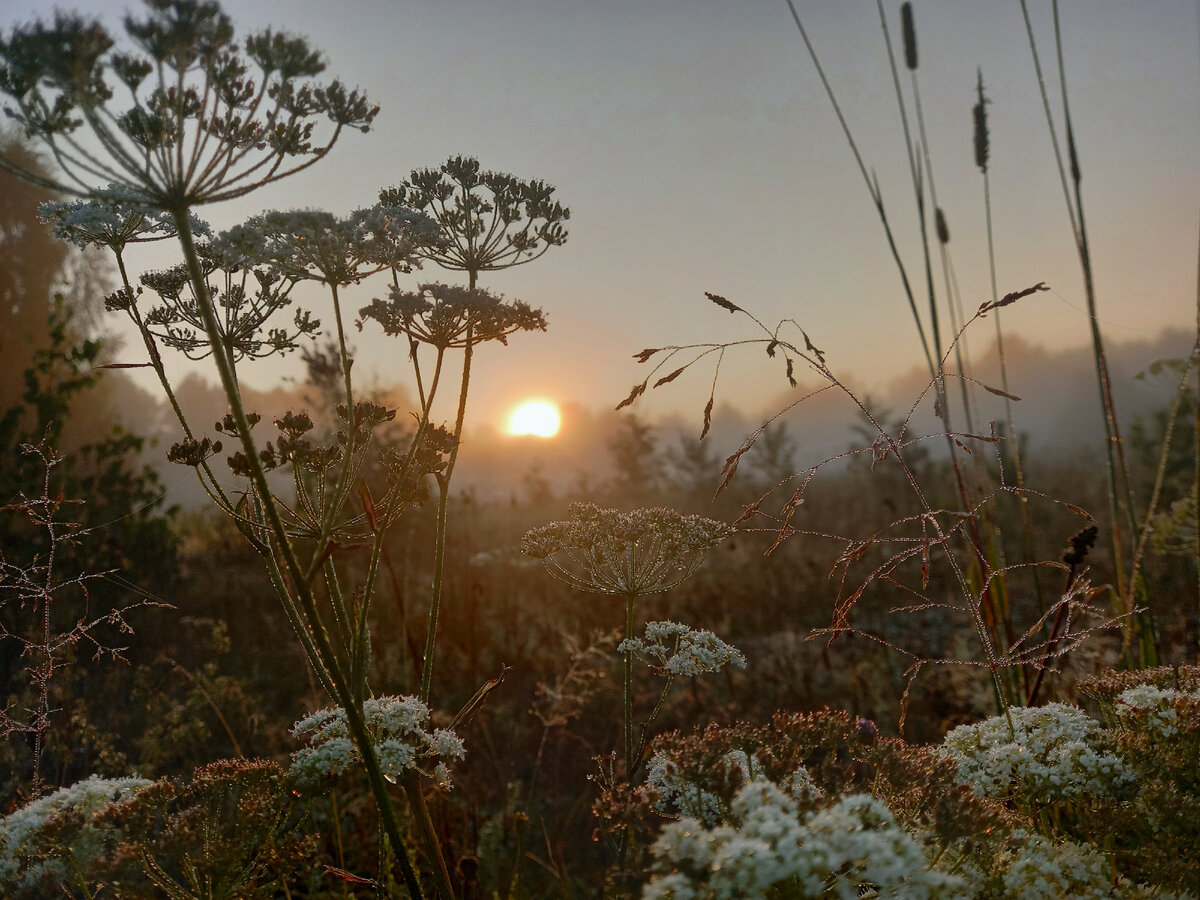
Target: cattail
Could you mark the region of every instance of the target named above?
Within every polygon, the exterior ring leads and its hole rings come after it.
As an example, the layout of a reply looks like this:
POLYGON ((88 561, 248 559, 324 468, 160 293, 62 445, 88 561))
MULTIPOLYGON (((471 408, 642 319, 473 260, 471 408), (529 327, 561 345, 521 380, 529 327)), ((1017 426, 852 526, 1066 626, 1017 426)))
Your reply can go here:
POLYGON ((977 86, 978 100, 973 108, 975 163, 986 174, 990 150, 989 133, 987 123, 986 105, 990 102, 984 94, 981 68, 978 72, 978 81, 977 86))
POLYGON ((911 2, 904 2, 901 7, 902 28, 906 65, 909 70, 915 70, 918 65, 918 59, 914 20, 911 2))
POLYGON ((949 243, 950 239, 950 235, 946 218, 942 208, 938 207, 935 211, 935 224, 937 236, 940 243, 944 245, 949 243))

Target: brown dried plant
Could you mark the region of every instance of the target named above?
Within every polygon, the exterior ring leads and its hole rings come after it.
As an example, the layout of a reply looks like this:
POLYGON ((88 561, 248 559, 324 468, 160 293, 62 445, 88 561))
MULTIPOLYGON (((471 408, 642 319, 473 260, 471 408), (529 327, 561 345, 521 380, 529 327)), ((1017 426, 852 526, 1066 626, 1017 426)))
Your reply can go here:
POLYGON ((90 584, 116 571, 67 574, 61 573, 57 558, 67 545, 81 542, 93 533, 68 517, 69 510, 83 502, 66 498, 54 487, 53 470, 61 459, 44 439, 36 445, 22 444, 22 452, 37 457, 42 472, 37 495, 20 494, 16 502, 0 507, 0 513, 24 516, 30 526, 43 534, 42 547, 31 559, 17 560, 0 545, 0 644, 16 644, 16 657, 25 661, 24 669, 30 694, 9 696, 0 712, 0 738, 22 734, 32 741, 33 777, 32 794, 40 792, 42 753, 57 710, 52 701, 52 684, 57 674, 74 665, 80 646, 91 650, 94 662, 107 658, 124 662, 125 647, 114 644, 105 632, 113 628, 118 636, 134 633, 125 615, 136 608, 167 605, 145 598, 99 613, 91 607, 90 584))
POLYGON ((947 440, 966 455, 990 447, 999 460, 1000 437, 991 429, 987 434, 952 431, 921 434, 914 431, 914 417, 929 397, 939 406, 947 378, 966 379, 991 394, 1019 399, 963 374, 946 371, 946 364, 964 330, 976 321, 1047 287, 1039 284, 980 305, 941 358, 935 376, 917 396, 898 427, 889 427, 832 369, 821 351, 794 320, 784 320, 772 329, 726 297, 709 293, 709 300, 725 310, 748 318, 763 334, 739 340, 649 348, 634 355, 640 364, 656 360, 655 367, 619 406, 630 405, 649 388, 659 371, 680 357, 687 361, 653 382, 653 388, 672 382, 701 360, 715 356, 712 384, 703 415, 702 438, 709 430, 721 364, 728 349, 764 345, 768 357, 783 359, 788 383, 797 388, 796 363, 803 363, 821 382, 769 418, 725 460, 718 495, 730 485, 742 459, 768 427, 812 397, 830 390, 838 391, 867 422, 874 436, 870 443, 832 455, 798 471, 746 505, 737 524, 748 523, 773 536, 768 555, 794 537, 833 542, 838 548, 828 573, 835 585, 831 623, 812 633, 832 641, 854 634, 894 651, 907 660, 900 719, 902 729, 911 685, 926 667, 955 665, 979 668, 990 678, 998 711, 1026 702, 1025 682, 1099 632, 1125 619, 1123 614, 1104 614, 1093 602, 1101 591, 1092 587, 1086 573, 1069 562, 993 563, 979 545, 978 530, 971 526, 1003 496, 1060 506, 1090 522, 1087 511, 1031 488, 1008 483, 1002 466, 997 466, 999 480, 957 509, 937 505, 930 486, 921 482, 908 458, 926 442, 947 440), (916 511, 883 524, 870 535, 849 535, 806 527, 801 513, 806 494, 820 470, 862 455, 872 468, 895 465, 916 503, 916 511), (975 654, 929 656, 856 622, 855 607, 877 586, 888 586, 909 599, 890 609, 894 613, 966 620, 978 640, 975 654), (993 588, 1028 573, 1047 569, 1067 573, 1063 590, 1030 622, 1017 623, 1006 593, 993 588), (963 554, 981 569, 973 578, 963 554))

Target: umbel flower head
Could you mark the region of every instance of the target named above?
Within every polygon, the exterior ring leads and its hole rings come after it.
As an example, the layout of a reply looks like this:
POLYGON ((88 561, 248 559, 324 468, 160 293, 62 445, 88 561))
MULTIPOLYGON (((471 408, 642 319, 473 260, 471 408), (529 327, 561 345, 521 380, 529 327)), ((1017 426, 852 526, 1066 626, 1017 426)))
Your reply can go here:
POLYGON ((633 597, 666 590, 682 582, 699 568, 709 550, 732 535, 736 529, 715 520, 662 508, 647 508, 624 512, 578 501, 568 508, 569 519, 528 531, 520 545, 525 554, 542 560, 551 574, 568 584, 583 590, 633 597))
POLYGON ((389 300, 374 299, 371 304, 360 309, 361 319, 377 321, 388 336, 405 335, 412 342, 427 343, 441 350, 471 346, 493 339, 507 345, 507 336, 521 330, 546 330, 546 319, 543 311, 520 300, 509 300, 483 289, 433 283, 419 284, 417 292, 405 291, 393 286, 389 300))
POLYGON ((269 264, 291 278, 316 280, 334 286, 354 283, 369 275, 387 268, 409 271, 416 260, 415 252, 418 247, 438 243, 440 239, 437 224, 426 215, 402 206, 377 206, 360 209, 343 218, 318 210, 271 211, 255 217, 223 233, 218 240, 226 251, 252 264, 269 264))
POLYGON ((96 198, 98 184, 112 182, 127 188, 134 199, 150 207, 176 213, 195 205, 234 198, 307 167, 326 154, 345 127, 366 131, 378 110, 359 92, 347 90, 340 82, 312 83, 326 65, 304 39, 268 30, 237 43, 231 21, 214 0, 145 0, 145 15, 124 17, 125 47, 98 21, 58 11, 51 20, 19 26, 0 39, 0 93, 7 96, 5 110, 27 136, 47 143, 62 174, 58 181, 38 176, 3 158, 0 165, 47 188, 96 198), (317 138, 319 120, 328 120, 328 132, 317 138))
MULTIPOLYGON (((275 313, 291 304, 290 292, 297 281, 268 266, 249 267, 238 256, 230 254, 219 244, 197 246, 198 260, 207 285, 207 296, 202 302, 197 300, 186 266, 181 264, 166 270, 144 273, 138 280, 160 298, 161 304, 150 309, 145 316, 145 327, 158 339, 192 359, 202 359, 214 352, 202 320, 199 302, 211 303, 217 318, 221 339, 236 359, 262 357, 296 350, 300 336, 316 336, 321 323, 304 310, 296 310, 290 327, 267 327, 267 322, 275 313)), ((106 306, 112 310, 131 300, 122 289, 106 299, 106 306)))
POLYGON ((618 652, 632 652, 661 674, 671 677, 680 676, 693 676, 720 671, 728 663, 743 669, 746 664, 745 656, 736 648, 722 640, 711 631, 694 629, 682 624, 668 621, 647 622, 644 638, 626 638, 618 647, 618 652))
POLYGON ((380 191, 380 201, 386 205, 405 204, 428 213, 438 222, 448 243, 425 248, 421 254, 444 268, 476 274, 526 263, 543 255, 550 247, 565 244, 568 234, 562 223, 570 219, 570 211, 552 198, 555 188, 538 180, 523 181, 511 175, 481 169, 478 159, 457 155, 436 169, 416 169, 401 186, 380 191))
MULTIPOLYGON (((152 211, 130 199, 128 192, 119 185, 111 184, 97 197, 89 200, 57 201, 43 203, 38 207, 41 220, 51 226, 54 237, 82 248, 91 246, 107 248, 118 253, 129 243, 156 241, 176 236, 176 228, 170 218, 160 210, 152 211)), ((211 231, 208 225, 194 216, 189 216, 190 226, 195 236, 211 237, 211 231)))
MULTIPOLYGON (((384 775, 394 781, 410 770, 420 772, 445 785, 450 784, 445 762, 460 760, 466 755, 463 743, 451 730, 430 729, 430 709, 416 697, 383 696, 363 702, 363 717, 384 775)), ((298 737, 308 734, 308 745, 293 754, 291 769, 293 774, 303 781, 315 781, 325 776, 338 775, 362 763, 360 752, 351 738, 345 710, 339 706, 320 710, 298 721, 292 728, 292 735, 298 737)))

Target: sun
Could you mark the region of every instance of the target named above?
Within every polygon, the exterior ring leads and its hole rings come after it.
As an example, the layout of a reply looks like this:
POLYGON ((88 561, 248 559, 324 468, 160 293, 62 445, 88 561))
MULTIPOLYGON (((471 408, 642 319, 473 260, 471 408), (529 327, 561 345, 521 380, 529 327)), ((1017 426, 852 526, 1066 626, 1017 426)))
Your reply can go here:
POLYGON ((553 437, 558 433, 561 422, 559 410, 553 403, 545 400, 527 400, 517 406, 510 416, 507 429, 509 434, 515 436, 528 435, 545 438, 553 437))

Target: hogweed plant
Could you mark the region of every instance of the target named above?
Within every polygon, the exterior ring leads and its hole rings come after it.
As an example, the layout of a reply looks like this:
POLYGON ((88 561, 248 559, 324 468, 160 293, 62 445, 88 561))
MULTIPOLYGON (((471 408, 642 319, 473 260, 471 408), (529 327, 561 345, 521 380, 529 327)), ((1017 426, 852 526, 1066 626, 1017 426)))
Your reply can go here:
MULTIPOLYGON (((412 897, 424 891, 406 845, 368 718, 370 643, 369 612, 385 535, 433 475, 439 485, 437 556, 419 703, 428 703, 441 595, 449 489, 462 433, 473 349, 479 343, 546 326, 542 312, 477 289, 479 272, 524 263, 565 242, 568 211, 552 199, 552 186, 481 170, 476 160, 456 157, 439 170, 420 170, 379 204, 342 218, 318 211, 268 212, 216 237, 192 213, 197 207, 239 197, 318 163, 347 129, 367 132, 379 109, 360 92, 321 78, 326 63, 302 38, 268 30, 237 42, 231 20, 214 1, 146 0, 145 12, 124 18, 124 43, 99 22, 67 13, 12 29, 0 42, 0 85, 8 112, 28 138, 45 146, 58 169, 53 177, 22 168, 17 158, 0 160, 6 171, 81 200, 48 206, 42 212, 63 239, 112 251, 122 280, 105 305, 128 316, 141 334, 149 359, 152 366, 185 434, 168 459, 194 468, 214 503, 230 517, 264 560, 274 588, 320 685, 335 700, 372 791, 385 835, 412 897), (276 321, 304 280, 329 289, 344 398, 336 407, 340 428, 329 443, 316 442, 308 414, 289 410, 273 419, 279 436, 263 443, 251 433, 262 417, 245 409, 239 385, 238 366, 261 356, 289 352, 321 329, 317 317, 298 311, 287 326, 276 321), (406 339, 421 400, 407 448, 379 448, 374 433, 396 413, 355 395, 341 288, 383 271, 391 272, 394 295, 361 311, 406 339), (225 448, 186 421, 168 378, 159 346, 213 362, 231 411, 215 428, 234 442, 229 468, 246 486, 232 493, 215 473, 213 459, 225 448), (178 240, 182 265, 132 281, 124 263, 127 244, 159 237, 178 240), (465 352, 453 431, 435 425, 432 418, 446 352, 465 352), (469 273, 467 289, 423 284, 414 295, 399 284, 424 259, 469 273), (361 473, 371 451, 379 451, 388 479, 382 497, 373 497, 361 473), (371 547, 362 585, 346 583, 349 549, 371 547), (270 487, 268 471, 291 467, 296 498, 284 498, 270 487), (423 367, 420 345, 432 345, 437 358, 430 376, 423 367), (159 298, 150 310, 138 305, 144 288, 159 298)), ((404 781, 438 895, 449 899, 453 890, 415 778, 404 781)))
POLYGON ((570 211, 553 198, 554 188, 538 180, 522 180, 507 174, 482 169, 477 158, 456 156, 436 168, 416 169, 402 185, 380 191, 380 203, 410 206, 431 216, 441 229, 445 241, 420 249, 421 256, 448 270, 467 273, 466 291, 439 285, 420 285, 418 298, 404 292, 394 280, 390 302, 381 305, 379 300, 361 312, 364 318, 377 318, 388 333, 403 333, 407 338, 423 410, 432 404, 447 348, 462 347, 463 359, 453 441, 445 471, 437 477, 439 492, 433 591, 429 613, 420 698, 429 701, 435 643, 444 587, 445 547, 450 480, 455 470, 464 421, 475 345, 490 340, 505 341, 512 331, 546 328, 541 312, 478 290, 479 274, 529 263, 566 242, 570 211), (423 383, 418 355, 422 344, 431 345, 435 354, 433 373, 428 387, 423 383))
POLYGON ((633 664, 635 655, 664 653, 663 639, 678 638, 675 656, 682 660, 681 652, 699 669, 703 648, 713 652, 709 659, 714 665, 719 655, 727 662, 740 653, 712 636, 712 643, 696 633, 684 643, 686 629, 667 634, 669 623, 651 623, 661 627, 647 633, 647 640, 634 638, 635 604, 639 597, 666 591, 687 579, 700 567, 709 551, 733 535, 734 529, 724 523, 698 516, 689 516, 664 508, 637 509, 627 513, 580 501, 569 506, 569 518, 528 531, 522 540, 522 552, 543 562, 549 572, 559 580, 582 591, 620 596, 625 602, 624 639, 619 649, 623 652, 623 739, 625 772, 627 779, 636 770, 644 740, 635 753, 633 702, 633 664))

